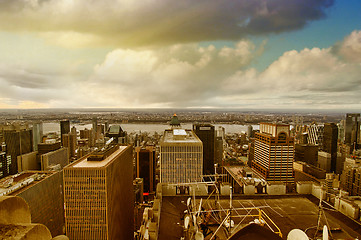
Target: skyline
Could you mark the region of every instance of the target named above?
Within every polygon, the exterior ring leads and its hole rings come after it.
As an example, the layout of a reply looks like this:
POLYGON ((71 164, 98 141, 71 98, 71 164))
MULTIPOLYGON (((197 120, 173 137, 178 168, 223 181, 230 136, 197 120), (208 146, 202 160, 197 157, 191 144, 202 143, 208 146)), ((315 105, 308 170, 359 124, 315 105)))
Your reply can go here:
POLYGON ((360 85, 361 79, 361 15, 358 11, 361 7, 361 3, 355 0, 345 1, 321 0, 317 1, 255 0, 221 1, 212 0, 174 2, 170 0, 137 2, 129 1, 88 1, 54 0, 32 1, 19 0, 0 2, 0 82, 2 90, 0 94, 0 109, 11 108, 188 108, 261 109, 292 109, 355 110, 361 107, 360 85))

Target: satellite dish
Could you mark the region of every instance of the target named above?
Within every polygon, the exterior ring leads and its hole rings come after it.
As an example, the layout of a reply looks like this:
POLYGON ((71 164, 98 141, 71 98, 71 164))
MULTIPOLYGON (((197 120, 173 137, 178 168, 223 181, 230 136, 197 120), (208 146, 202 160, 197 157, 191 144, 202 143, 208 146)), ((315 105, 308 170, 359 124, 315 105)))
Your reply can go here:
POLYGON ((322 240, 328 240, 329 239, 329 235, 327 226, 325 224, 323 228, 323 233, 322 240))
POLYGON ((197 231, 195 235, 195 240, 204 240, 204 237, 202 233, 198 231, 197 231))
POLYGON ((184 220, 184 225, 185 229, 188 229, 190 221, 190 217, 191 216, 187 215, 184 220))
POLYGON ((294 229, 290 231, 287 236, 287 240, 309 240, 308 235, 307 237, 306 233, 299 229, 294 229))

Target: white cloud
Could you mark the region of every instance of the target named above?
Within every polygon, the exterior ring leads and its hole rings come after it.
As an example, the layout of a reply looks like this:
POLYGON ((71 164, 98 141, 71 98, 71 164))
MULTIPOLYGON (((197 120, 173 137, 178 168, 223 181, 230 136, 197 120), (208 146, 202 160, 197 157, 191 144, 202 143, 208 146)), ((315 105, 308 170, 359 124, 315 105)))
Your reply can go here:
POLYGON ((340 55, 346 59, 350 61, 361 63, 361 31, 354 31, 349 35, 348 35, 340 45, 337 50, 338 50, 340 55))
POLYGON ((360 63, 354 53, 343 49, 352 49, 357 52, 359 31, 355 31, 335 46, 327 48, 317 48, 287 51, 264 70, 260 72, 249 66, 263 49, 263 45, 255 46, 252 42, 245 40, 239 42, 232 47, 217 48, 212 45, 201 47, 195 44, 179 44, 166 47, 149 49, 117 49, 108 53, 102 61, 94 66, 88 78, 71 73, 77 71, 77 66, 63 74, 56 72, 40 72, 31 65, 23 65, 17 69, 15 65, 0 65, 0 82, 2 90, 0 97, 9 106, 15 106, 24 102, 44 104, 50 107, 198 107, 202 106, 213 107, 284 108, 361 108, 361 72, 360 63))

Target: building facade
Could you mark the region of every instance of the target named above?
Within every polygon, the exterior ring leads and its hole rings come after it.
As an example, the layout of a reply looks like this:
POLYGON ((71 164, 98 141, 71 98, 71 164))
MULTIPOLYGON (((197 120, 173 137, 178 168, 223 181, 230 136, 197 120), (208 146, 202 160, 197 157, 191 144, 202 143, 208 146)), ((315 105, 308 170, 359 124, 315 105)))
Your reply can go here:
POLYGON ((289 125, 282 124, 262 123, 260 125, 260 133, 255 133, 254 146, 254 158, 252 162, 252 168, 256 170, 265 180, 270 181, 292 182, 294 180, 293 173, 294 147, 294 138, 290 136, 289 125))
POLYGON ((194 132, 202 142, 203 144, 203 174, 206 175, 212 174, 214 173, 215 153, 215 142, 216 138, 215 133, 215 129, 213 125, 209 124, 194 124, 193 126, 193 130, 194 132))
POLYGON ((347 144, 351 145, 352 147, 351 149, 357 148, 358 139, 360 130, 360 117, 361 119, 359 112, 358 114, 354 114, 348 113, 347 115, 346 113, 345 130, 345 138, 344 142, 347 144))
POLYGON ((323 140, 322 147, 323 151, 329 153, 331 157, 330 172, 336 172, 337 162, 337 152, 338 132, 338 128, 336 124, 332 123, 325 123, 324 126, 323 140))
POLYGON ((149 193, 154 192, 155 192, 156 188, 156 181, 155 177, 156 165, 156 156, 154 147, 150 146, 146 146, 148 147, 137 147, 135 148, 136 156, 136 178, 142 178, 143 180, 144 185, 143 192, 149 193))
POLYGON ((322 125, 312 124, 308 127, 307 131, 308 135, 308 144, 317 145, 318 145, 320 149, 322 146, 323 140, 323 136, 324 126, 322 125))
POLYGON ((181 129, 174 129, 172 130, 166 130, 160 145, 160 182, 165 183, 177 183, 196 182, 201 181, 201 176, 203 173, 203 148, 201 140, 197 137, 193 131, 181 129))
POLYGON ((295 144, 295 150, 294 157, 294 161, 300 161, 305 162, 314 166, 317 166, 318 154, 318 147, 317 145, 307 144, 295 144))
POLYGON ((5 131, 4 132, 4 137, 6 145, 6 151, 8 156, 11 156, 11 162, 9 165, 9 174, 12 175, 18 173, 17 158, 20 155, 32 152, 33 150, 33 145, 32 140, 33 142, 32 130, 23 130, 17 131, 11 130, 7 130, 5 131))
POLYGON ((86 156, 78 160, 64 168, 64 194, 66 226, 66 235, 73 240, 83 239, 92 240, 96 240, 133 239, 134 206, 133 177, 132 148, 129 146, 122 146, 116 145, 101 152, 96 152, 86 156))
POLYGON ((68 120, 62 120, 64 121, 60 121, 60 134, 61 142, 63 145, 63 140, 62 136, 65 134, 69 134, 70 132, 70 121, 68 120))

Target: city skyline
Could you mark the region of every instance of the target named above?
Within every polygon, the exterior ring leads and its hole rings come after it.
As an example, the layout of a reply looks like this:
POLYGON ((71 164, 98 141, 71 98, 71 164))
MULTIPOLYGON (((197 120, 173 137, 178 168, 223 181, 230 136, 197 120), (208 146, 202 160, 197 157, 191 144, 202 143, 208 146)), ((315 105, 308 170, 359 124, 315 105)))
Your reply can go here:
POLYGON ((37 0, 31 1, 18 0, 14 1, 1 1, 0 6, 0 82, 2 88, 0 95, 0 109, 17 108, 148 108, 293 109, 353 110, 361 107, 360 87, 361 61, 361 16, 359 12, 361 3, 355 0, 345 1, 320 0, 316 1, 256 0, 219 1, 211 0, 174 2, 170 0, 137 2, 123 0, 98 2, 62 0, 37 0))

